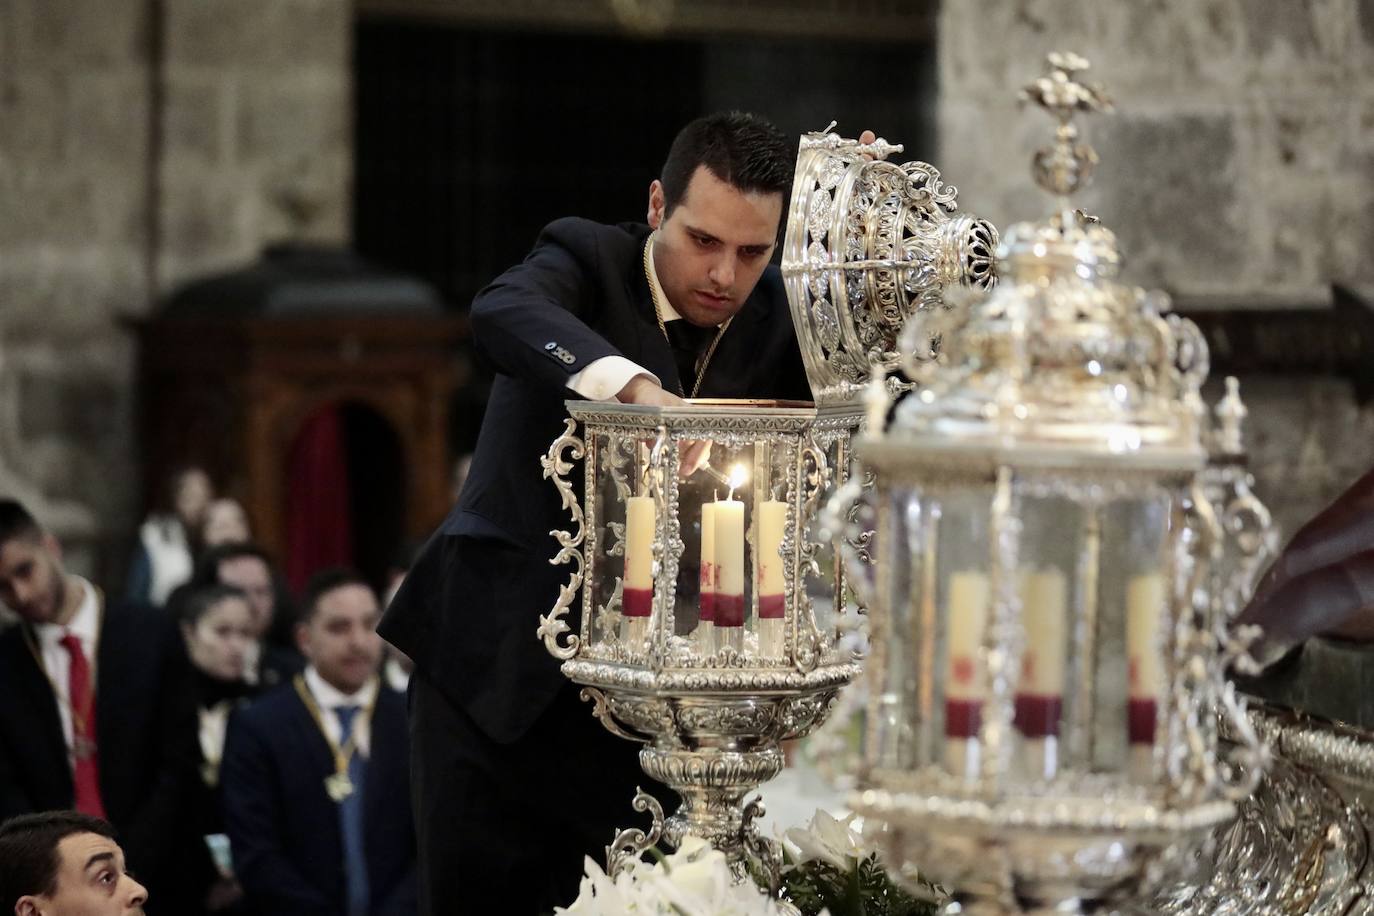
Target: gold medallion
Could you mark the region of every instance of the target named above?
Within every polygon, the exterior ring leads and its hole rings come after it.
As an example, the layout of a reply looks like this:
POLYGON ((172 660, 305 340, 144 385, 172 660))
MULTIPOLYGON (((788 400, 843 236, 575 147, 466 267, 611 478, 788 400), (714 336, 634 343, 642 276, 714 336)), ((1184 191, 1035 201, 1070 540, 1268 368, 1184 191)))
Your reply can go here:
POLYGON ((325 789, 329 797, 336 803, 341 803, 354 793, 354 786, 347 773, 335 773, 325 778, 324 783, 325 789))

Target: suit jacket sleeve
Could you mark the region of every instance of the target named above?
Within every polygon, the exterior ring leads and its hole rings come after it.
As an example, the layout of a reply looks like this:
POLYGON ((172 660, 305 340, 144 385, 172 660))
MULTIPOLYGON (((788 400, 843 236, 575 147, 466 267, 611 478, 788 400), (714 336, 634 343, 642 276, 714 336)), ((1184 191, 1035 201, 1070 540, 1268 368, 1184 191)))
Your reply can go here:
POLYGON ((198 758, 196 709, 191 689, 191 669, 181 639, 174 626, 168 624, 157 629, 161 641, 157 646, 163 673, 155 701, 158 706, 155 729, 156 754, 151 787, 141 803, 131 815, 124 829, 129 846, 143 852, 144 869, 151 871, 168 868, 176 856, 174 831, 168 831, 168 825, 178 823, 189 800, 198 758))
POLYGON ((561 389, 566 388, 570 378, 598 358, 624 355, 587 324, 600 311, 604 281, 596 247, 593 223, 567 218, 550 224, 541 234, 533 250, 522 263, 506 271, 474 298, 470 314, 476 348, 501 374, 561 389))
POLYGON ((251 715, 238 714, 231 721, 221 765, 221 784, 226 830, 230 838, 235 872, 249 897, 267 914, 326 914, 331 911, 330 902, 318 895, 284 852, 276 813, 284 808, 284 800, 273 796, 278 793, 278 782, 273 773, 270 751, 260 731, 261 727, 251 715))

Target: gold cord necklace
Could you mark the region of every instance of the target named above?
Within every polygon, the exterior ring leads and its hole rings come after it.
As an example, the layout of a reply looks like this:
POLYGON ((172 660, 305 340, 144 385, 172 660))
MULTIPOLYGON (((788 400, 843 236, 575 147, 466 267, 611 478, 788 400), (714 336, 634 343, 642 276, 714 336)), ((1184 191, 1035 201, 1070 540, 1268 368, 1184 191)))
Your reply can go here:
MULTIPOLYGON (((357 738, 359 723, 355 722, 346 741, 341 745, 332 738, 324 723, 322 710, 309 690, 302 675, 296 675, 293 679, 293 684, 329 748, 334 759, 335 771, 324 779, 324 786, 327 794, 335 803, 341 803, 355 792, 356 788, 348 774, 349 764, 358 747, 357 738)), ((370 722, 380 689, 380 685, 368 705, 360 713, 370 722)))
MULTIPOLYGON (((654 277, 654 272, 651 262, 651 247, 653 243, 654 233, 646 239, 642 257, 644 274, 648 285, 658 325, 665 340, 671 348, 671 341, 668 336, 654 277)), ((697 397, 706 370, 721 339, 733 320, 733 315, 721 325, 703 357, 698 361, 695 381, 690 396, 693 398, 697 397)), ((687 321, 686 317, 678 320, 687 321)), ((680 386, 680 391, 685 395, 680 386)))

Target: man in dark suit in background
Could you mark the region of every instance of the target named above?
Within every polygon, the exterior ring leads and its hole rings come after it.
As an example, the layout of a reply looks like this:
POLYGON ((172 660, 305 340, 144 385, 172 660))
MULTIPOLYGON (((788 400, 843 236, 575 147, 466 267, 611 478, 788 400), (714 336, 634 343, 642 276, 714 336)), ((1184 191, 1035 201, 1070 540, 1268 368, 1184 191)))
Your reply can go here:
POLYGON ((539 615, 551 610, 568 570, 548 564, 556 548, 548 532, 570 526, 553 486, 541 478, 538 459, 563 429, 567 397, 670 406, 689 396, 811 398, 780 273, 770 265, 791 185, 797 145, 756 116, 733 113, 694 120, 675 139, 660 176, 649 187, 648 225, 610 226, 566 218, 546 226, 528 257, 478 294, 470 309, 475 345, 498 372, 462 499, 426 546, 382 621, 381 634, 415 661, 411 715, 414 798, 420 846, 422 910, 427 913, 492 912, 527 915, 574 899, 584 854, 600 858, 616 827, 631 819, 634 786, 651 784, 639 769, 634 746, 603 731, 535 634, 539 615))
POLYGON ((306 588, 298 631, 299 647, 309 662, 304 673, 271 691, 231 720, 220 772, 226 829, 230 838, 235 872, 255 913, 265 916, 405 916, 416 912, 414 830, 410 813, 405 698, 381 684, 377 673, 383 646, 375 631, 380 606, 367 582, 350 572, 333 571, 317 575, 306 588))
POLYGON ((151 608, 111 602, 87 580, 64 570, 60 545, 17 501, 0 499, 0 598, 22 621, 0 636, 0 817, 68 808, 111 821, 134 869, 160 889, 152 911, 179 912, 178 882, 171 870, 175 832, 171 829, 195 772, 195 712, 188 698, 189 668, 173 622, 151 608))

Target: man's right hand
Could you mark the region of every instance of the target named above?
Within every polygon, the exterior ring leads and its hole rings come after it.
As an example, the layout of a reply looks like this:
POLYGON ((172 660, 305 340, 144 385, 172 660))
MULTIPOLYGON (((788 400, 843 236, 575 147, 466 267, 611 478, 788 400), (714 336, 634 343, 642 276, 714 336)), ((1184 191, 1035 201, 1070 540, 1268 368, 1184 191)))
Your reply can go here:
POLYGON ((686 400, 664 389, 647 375, 636 375, 616 394, 617 400, 623 403, 638 404, 663 407, 686 406, 686 400))
MULTIPOLYGON (((687 406, 687 402, 682 398, 664 389, 646 375, 636 375, 616 394, 619 402, 664 407, 687 406)), ((678 474, 685 480, 709 462, 711 440, 697 440, 683 443, 680 447, 678 474)))

